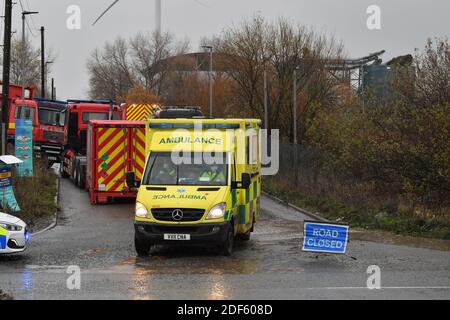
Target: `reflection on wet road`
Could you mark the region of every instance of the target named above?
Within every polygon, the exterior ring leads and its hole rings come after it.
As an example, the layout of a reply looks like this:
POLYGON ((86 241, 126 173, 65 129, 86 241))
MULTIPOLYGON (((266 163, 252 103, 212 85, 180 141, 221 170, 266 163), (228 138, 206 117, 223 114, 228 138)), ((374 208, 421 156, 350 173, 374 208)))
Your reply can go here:
POLYGON ((353 239, 364 239, 363 235, 357 233, 349 244, 348 254, 341 256, 307 253, 301 252, 302 232, 302 222, 306 217, 265 197, 261 202, 263 213, 250 242, 237 242, 233 257, 219 256, 215 249, 199 246, 159 246, 153 249, 151 258, 136 258, 133 242, 133 203, 125 203, 106 206, 91 206, 85 193, 77 189, 69 182, 63 180, 61 184, 61 202, 63 209, 56 228, 34 237, 28 251, 21 255, 0 257, 0 288, 20 299, 256 299, 352 298, 450 298, 450 252, 387 244, 383 244, 353 239), (379 265, 382 271, 382 286, 387 288, 376 292, 365 288, 367 278, 366 269, 371 264, 379 265), (81 268, 81 290, 69 290, 66 283, 69 276, 67 269, 71 264, 81 268))

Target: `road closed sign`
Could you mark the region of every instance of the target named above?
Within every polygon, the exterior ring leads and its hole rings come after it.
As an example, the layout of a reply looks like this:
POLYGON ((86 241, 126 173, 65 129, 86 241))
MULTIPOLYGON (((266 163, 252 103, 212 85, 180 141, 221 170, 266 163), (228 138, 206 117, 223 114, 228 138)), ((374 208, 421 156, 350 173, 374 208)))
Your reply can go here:
POLYGON ((304 234, 303 251, 317 252, 341 254, 345 254, 348 240, 349 226, 334 224, 304 221, 304 234))

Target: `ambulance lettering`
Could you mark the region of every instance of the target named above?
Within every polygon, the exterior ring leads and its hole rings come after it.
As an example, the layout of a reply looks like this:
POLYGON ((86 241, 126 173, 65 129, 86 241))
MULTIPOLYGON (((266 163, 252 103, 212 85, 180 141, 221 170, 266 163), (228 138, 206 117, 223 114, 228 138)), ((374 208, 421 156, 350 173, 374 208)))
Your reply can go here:
POLYGON ((194 139, 190 137, 174 137, 170 138, 161 138, 159 144, 173 144, 188 143, 207 144, 212 145, 216 144, 217 145, 221 145, 222 143, 222 139, 213 137, 198 137, 194 139))
POLYGON ((203 195, 153 195, 153 200, 171 200, 176 199, 195 200, 207 200, 207 197, 203 195))

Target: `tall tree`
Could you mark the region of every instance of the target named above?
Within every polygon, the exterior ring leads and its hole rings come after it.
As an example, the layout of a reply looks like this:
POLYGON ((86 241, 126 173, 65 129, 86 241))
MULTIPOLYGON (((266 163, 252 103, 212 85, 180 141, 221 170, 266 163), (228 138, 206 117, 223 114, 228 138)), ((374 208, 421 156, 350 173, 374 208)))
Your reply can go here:
POLYGON ((186 40, 178 43, 171 34, 167 33, 160 35, 156 33, 148 34, 140 33, 128 40, 122 38, 118 38, 112 43, 106 43, 102 49, 97 49, 93 52, 88 60, 87 65, 90 77, 90 87, 89 94, 91 98, 119 99, 119 97, 125 97, 133 87, 138 86, 153 92, 158 96, 163 95, 166 76, 170 70, 170 66, 161 62, 175 55, 187 52, 190 43, 186 40))
MULTIPOLYGON (((40 49, 34 48, 30 40, 27 39, 24 47, 21 40, 13 39, 11 45, 11 56, 10 79, 11 84, 22 84, 22 58, 24 65, 24 70, 25 86, 35 86, 40 90, 41 70, 41 58, 40 49)), ((51 50, 47 50, 47 54, 46 61, 54 60, 54 56, 51 50)), ((51 72, 51 65, 47 63, 47 73, 51 72)), ((1 56, 1 64, 3 58, 1 56)))

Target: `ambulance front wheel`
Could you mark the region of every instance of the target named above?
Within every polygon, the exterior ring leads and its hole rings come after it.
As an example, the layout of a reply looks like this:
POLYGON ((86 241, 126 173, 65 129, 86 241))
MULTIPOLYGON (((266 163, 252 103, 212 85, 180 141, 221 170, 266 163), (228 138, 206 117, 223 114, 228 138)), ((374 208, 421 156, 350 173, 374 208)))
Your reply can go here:
POLYGON ((223 255, 226 256, 231 256, 233 252, 234 240, 234 230, 233 225, 230 224, 230 225, 226 233, 226 238, 221 247, 223 255))
POLYGON ((245 233, 238 236, 240 237, 238 239, 242 241, 250 241, 251 239, 251 232, 250 230, 245 233))
POLYGON ((144 257, 149 255, 152 244, 147 241, 142 240, 135 236, 135 248, 138 255, 138 256, 142 256, 144 257))
POLYGON ((246 233, 238 235, 237 239, 243 241, 250 241, 251 239, 251 233, 254 231, 255 219, 253 214, 253 219, 251 228, 250 228, 246 233))

